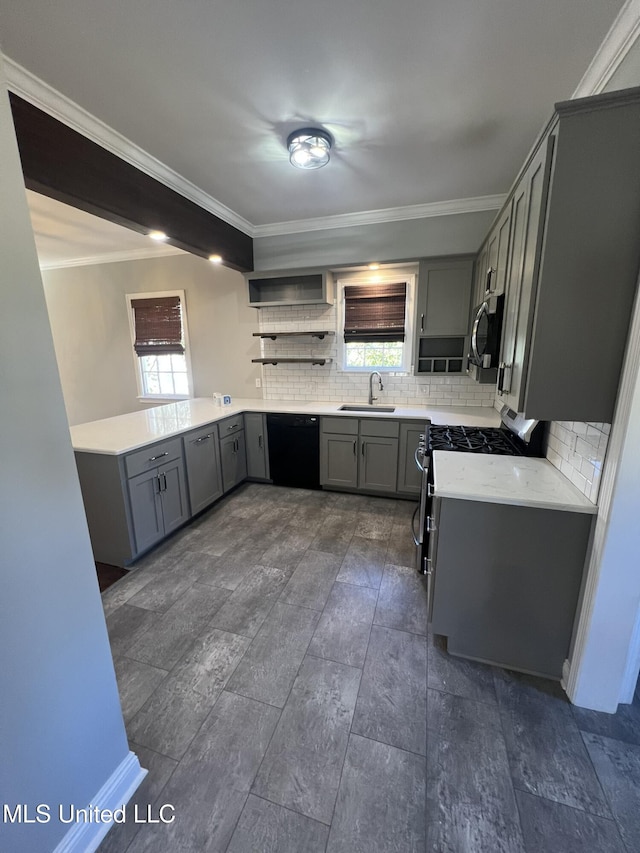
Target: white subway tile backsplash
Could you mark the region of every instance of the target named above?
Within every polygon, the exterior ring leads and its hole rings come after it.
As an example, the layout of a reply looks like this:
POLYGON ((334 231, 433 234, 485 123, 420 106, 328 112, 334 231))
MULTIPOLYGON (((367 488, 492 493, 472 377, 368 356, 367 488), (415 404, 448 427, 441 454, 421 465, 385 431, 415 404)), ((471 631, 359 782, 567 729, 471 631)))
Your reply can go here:
MULTIPOLYGON (((302 364, 263 365, 263 398, 268 399, 296 400, 301 394, 303 399, 321 399, 339 402, 362 402, 368 397, 368 373, 343 372, 337 361, 338 353, 337 334, 322 339, 261 339, 262 356, 303 357, 315 356, 333 359, 332 363, 313 367, 302 364)), ((494 403, 494 386, 481 386, 464 375, 449 376, 416 377, 410 374, 398 372, 385 375, 382 401, 399 405, 425 404, 435 406, 474 406, 491 407, 494 403)), ((336 331, 337 319, 335 306, 311 306, 297 307, 289 306, 262 308, 259 312, 259 327, 261 332, 329 330, 336 331)))
POLYGON ((592 502, 597 503, 601 472, 605 457, 610 429, 610 424, 571 422, 551 422, 548 438, 546 457, 556 467, 592 502))

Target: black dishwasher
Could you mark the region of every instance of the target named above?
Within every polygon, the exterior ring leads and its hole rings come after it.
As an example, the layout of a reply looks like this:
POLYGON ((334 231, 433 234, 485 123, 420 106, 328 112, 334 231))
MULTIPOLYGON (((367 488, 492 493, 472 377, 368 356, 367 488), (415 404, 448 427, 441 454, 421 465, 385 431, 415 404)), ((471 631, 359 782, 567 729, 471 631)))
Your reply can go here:
POLYGON ((286 414, 267 414, 268 443, 269 451, 270 474, 273 484, 313 489, 319 489, 319 417, 313 416, 286 414))

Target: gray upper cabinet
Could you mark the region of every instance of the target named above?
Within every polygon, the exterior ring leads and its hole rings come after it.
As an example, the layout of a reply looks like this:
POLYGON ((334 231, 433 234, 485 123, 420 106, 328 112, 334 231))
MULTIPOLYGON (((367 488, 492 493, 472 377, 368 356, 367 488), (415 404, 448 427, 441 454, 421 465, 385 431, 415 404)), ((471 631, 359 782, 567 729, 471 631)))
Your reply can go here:
POLYGON ((244 429, 240 429, 220 439, 220 451, 222 474, 223 490, 225 494, 230 490, 247 478, 247 466, 245 436, 244 429))
POLYGON ((245 275, 247 283, 249 305, 256 308, 276 306, 308 304, 331 304, 334 299, 334 285, 332 273, 325 269, 306 269, 300 270, 253 272, 245 275))
POLYGON ((508 265, 508 258, 511 224, 511 206, 508 202, 501 212, 486 241, 486 259, 487 267, 484 276, 484 292, 480 296, 478 304, 483 300, 484 295, 505 293, 508 265))
POLYGON ((190 501, 193 515, 200 512, 222 496, 222 482, 219 453, 218 434, 217 424, 210 424, 205 427, 191 432, 184 436, 184 446, 190 501))
POLYGON ((461 373, 463 369, 469 323, 471 296, 473 280, 473 259, 469 257, 427 259, 420 261, 415 315, 416 341, 414 357, 414 371, 416 375, 435 373, 461 373))
POLYGON ((640 136, 640 88, 557 104, 556 113, 526 166, 507 205, 518 205, 511 244, 505 337, 499 384, 505 403, 536 419, 612 422, 640 263, 640 170, 638 166, 638 140, 640 136))
POLYGON ((244 417, 245 425, 247 475, 250 479, 259 480, 269 480, 269 468, 266 421, 266 416, 261 413, 245 413, 244 417))

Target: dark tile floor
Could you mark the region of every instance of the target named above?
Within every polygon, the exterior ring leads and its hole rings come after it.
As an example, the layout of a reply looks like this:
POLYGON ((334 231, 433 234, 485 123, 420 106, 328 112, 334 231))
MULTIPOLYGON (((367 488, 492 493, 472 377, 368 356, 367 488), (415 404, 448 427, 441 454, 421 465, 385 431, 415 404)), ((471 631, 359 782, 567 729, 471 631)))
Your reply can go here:
POLYGON ((613 717, 573 708, 557 684, 450 657, 442 639, 427 634, 424 580, 414 572, 410 520, 413 503, 251 484, 243 487, 142 561, 102 595, 130 744, 149 773, 133 799, 144 812, 168 802, 177 810, 174 824, 124 824, 113 828, 99 849, 104 853, 409 853, 636 853, 640 848, 640 700, 613 717))

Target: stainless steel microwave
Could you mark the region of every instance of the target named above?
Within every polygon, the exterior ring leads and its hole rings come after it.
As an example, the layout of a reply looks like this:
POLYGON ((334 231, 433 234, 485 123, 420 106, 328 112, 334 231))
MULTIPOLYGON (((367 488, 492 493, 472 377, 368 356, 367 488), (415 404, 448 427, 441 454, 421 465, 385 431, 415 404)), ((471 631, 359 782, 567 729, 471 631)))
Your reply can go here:
POLYGON ((467 371, 470 376, 480 382, 487 383, 496 382, 500 350, 504 308, 504 294, 487 297, 484 302, 474 309, 471 337, 471 343, 467 371))

